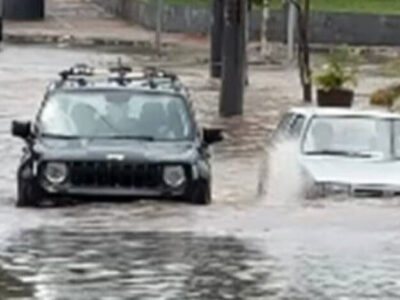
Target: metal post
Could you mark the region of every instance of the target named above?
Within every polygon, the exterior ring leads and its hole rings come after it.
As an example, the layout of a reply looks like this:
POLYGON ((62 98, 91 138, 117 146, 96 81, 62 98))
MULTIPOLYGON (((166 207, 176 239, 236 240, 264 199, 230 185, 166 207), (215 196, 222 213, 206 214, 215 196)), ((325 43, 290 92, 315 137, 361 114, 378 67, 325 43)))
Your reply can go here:
POLYGON ((265 58, 269 56, 270 56, 271 52, 270 46, 269 48, 267 33, 268 35, 268 23, 270 12, 269 13, 270 7, 270 1, 268 0, 263 0, 262 3, 262 12, 261 33, 261 39, 260 37, 261 45, 261 55, 265 58))
POLYGON ((244 72, 245 74, 246 38, 245 30, 246 20, 247 0, 226 0, 225 13, 225 18, 223 54, 223 67, 222 71, 223 75, 222 82, 219 111, 221 116, 228 117, 236 115, 241 115, 243 112, 243 101, 245 81, 244 72))
POLYGON ((250 41, 251 27, 250 21, 251 19, 252 5, 250 0, 248 0, 247 5, 245 12, 245 16, 244 20, 245 24, 245 39, 244 44, 245 50, 243 56, 244 54, 244 65, 245 71, 244 69, 245 82, 245 86, 248 86, 250 83, 248 68, 248 66, 247 47, 250 41))
POLYGON ((304 53, 305 75, 306 78, 304 88, 304 93, 303 97, 305 102, 312 102, 312 84, 311 80, 312 74, 311 76, 310 59, 309 36, 309 20, 310 4, 310 0, 304 0, 304 17, 303 23, 304 21, 303 28, 304 32, 303 35, 304 41, 303 49, 304 53))
POLYGON ((0 0, 0 42, 3 41, 3 28, 4 12, 4 1, 2 0, 0 0))
POLYGON ((163 8, 163 0, 158 0, 157 3, 157 9, 156 24, 155 43, 155 47, 158 55, 161 55, 162 49, 162 28, 163 8))
POLYGON ((295 47, 295 30, 298 16, 297 15, 297 10, 295 5, 292 1, 288 1, 288 9, 287 30, 287 57, 289 61, 293 61, 294 57, 295 47))
POLYGON ((299 66, 300 78, 303 90, 303 100, 306 102, 312 102, 312 87, 311 78, 310 57, 309 40, 308 36, 309 26, 309 9, 310 7, 309 0, 303 0, 303 5, 299 5, 299 17, 298 21, 299 35, 299 49, 298 53, 299 59, 298 58, 299 66))
POLYGON ((224 4, 225 0, 213 0, 213 7, 212 9, 213 13, 213 17, 211 31, 211 59, 210 74, 212 78, 221 78, 222 70, 222 53, 223 39, 224 17, 224 4))

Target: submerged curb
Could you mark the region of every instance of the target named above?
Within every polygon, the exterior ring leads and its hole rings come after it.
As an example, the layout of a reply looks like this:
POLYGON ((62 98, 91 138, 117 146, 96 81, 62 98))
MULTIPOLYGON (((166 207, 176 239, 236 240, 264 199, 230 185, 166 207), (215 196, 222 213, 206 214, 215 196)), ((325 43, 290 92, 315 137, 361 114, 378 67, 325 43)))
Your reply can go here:
MULTIPOLYGON (((127 40, 111 38, 87 37, 79 37, 71 35, 43 34, 27 34, 4 32, 4 40, 11 43, 32 44, 60 44, 64 45, 93 47, 98 46, 114 46, 129 47, 137 51, 154 51, 154 46, 152 42, 147 40, 127 40)), ((163 47, 168 47, 174 45, 173 43, 163 43, 163 47)))

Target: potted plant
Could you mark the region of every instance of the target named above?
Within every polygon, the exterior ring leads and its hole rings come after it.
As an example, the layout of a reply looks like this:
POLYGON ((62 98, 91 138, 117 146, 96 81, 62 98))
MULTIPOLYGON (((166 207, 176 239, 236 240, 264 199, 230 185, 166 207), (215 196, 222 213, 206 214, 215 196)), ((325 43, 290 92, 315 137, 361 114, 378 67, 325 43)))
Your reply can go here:
POLYGON ((373 92, 370 97, 370 104, 376 106, 386 107, 388 110, 395 111, 399 111, 400 107, 398 101, 400 98, 400 84, 394 84, 384 88, 381 88, 373 92))
POLYGON ((335 51, 326 57, 326 60, 320 71, 316 72, 313 78, 318 88, 317 91, 317 101, 319 106, 326 107, 332 106, 337 107, 351 107, 354 96, 353 90, 349 89, 348 85, 356 86, 356 61, 348 49, 340 49, 335 51))

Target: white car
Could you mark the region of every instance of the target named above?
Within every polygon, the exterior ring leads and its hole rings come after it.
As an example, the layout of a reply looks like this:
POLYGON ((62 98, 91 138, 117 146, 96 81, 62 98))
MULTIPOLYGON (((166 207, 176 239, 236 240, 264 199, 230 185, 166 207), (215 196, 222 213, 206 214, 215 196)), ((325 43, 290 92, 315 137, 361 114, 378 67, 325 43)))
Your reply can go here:
MULTIPOLYGON (((303 107, 290 109, 282 118, 273 136, 273 142, 279 149, 279 144, 283 141, 290 141, 295 149, 292 153, 301 170, 302 189, 307 197, 318 197, 333 194, 343 193, 356 197, 379 197, 400 195, 400 115, 392 113, 334 108, 303 107)), ((265 190, 263 178, 260 185, 260 191, 265 190)), ((286 168, 286 165, 282 164, 278 168, 286 168)))

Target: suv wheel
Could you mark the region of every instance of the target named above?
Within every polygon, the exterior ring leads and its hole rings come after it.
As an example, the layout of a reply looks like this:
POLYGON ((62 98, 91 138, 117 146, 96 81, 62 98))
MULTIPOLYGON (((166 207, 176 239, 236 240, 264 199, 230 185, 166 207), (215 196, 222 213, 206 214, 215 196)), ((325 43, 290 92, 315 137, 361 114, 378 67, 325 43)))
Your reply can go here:
POLYGON ((192 191, 191 198, 191 203, 199 205, 206 205, 211 204, 211 191, 210 184, 208 183, 199 183, 196 188, 192 191))
POLYGON ((37 207, 39 204, 41 200, 41 196, 42 196, 39 190, 34 186, 30 183, 25 181, 18 181, 18 192, 16 206, 21 208, 26 207, 37 207))

